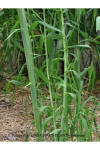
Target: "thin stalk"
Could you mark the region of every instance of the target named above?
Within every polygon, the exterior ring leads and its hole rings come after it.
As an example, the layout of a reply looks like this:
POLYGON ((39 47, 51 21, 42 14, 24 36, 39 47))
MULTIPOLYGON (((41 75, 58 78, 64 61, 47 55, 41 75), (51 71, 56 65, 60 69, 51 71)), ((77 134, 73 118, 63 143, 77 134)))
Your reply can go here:
MULTIPOLYGON (((77 36, 78 38, 77 37, 78 44, 79 46, 80 38, 79 34, 80 34, 79 30, 79 26, 82 13, 82 9, 76 9, 75 13, 76 17, 76 19, 78 26, 77 36)), ((79 56, 80 58, 80 53, 78 48, 76 48, 76 58, 77 56, 76 69, 79 74, 80 72, 80 60, 79 56)))
POLYGON ((25 55, 26 59, 26 62, 28 71, 29 79, 31 83, 30 89, 31 87, 32 100, 32 104, 34 116, 36 129, 36 133, 39 134, 40 132, 40 128, 39 115, 37 103, 37 99, 36 88, 35 80, 34 69, 34 64, 32 51, 32 47, 29 35, 27 22, 24 9, 18 9, 18 14, 19 16, 21 29, 23 42, 25 55))
MULTIPOLYGON (((81 92, 83 92, 79 90, 77 94, 78 104, 78 109, 77 107, 78 113, 78 119, 76 121, 77 134, 79 135, 81 131, 80 126, 80 121, 79 123, 80 117, 80 113, 81 109, 80 111, 81 101, 81 92)), ((80 75, 80 52, 78 48, 76 50, 77 55, 76 53, 77 59, 77 71, 80 75)), ((79 30, 80 21, 82 13, 82 10, 81 9, 77 9, 76 11, 77 15, 77 20, 78 28, 79 30)), ((78 44, 79 46, 80 40, 80 34, 79 36, 80 33, 78 29, 77 34, 77 38, 78 44)), ((76 138, 80 141, 81 138, 80 137, 76 138)), ((79 82, 81 82, 80 80, 79 82)))
MULTIPOLYGON (((46 60, 46 64, 47 70, 46 68, 47 72, 47 76, 49 83, 48 82, 49 91, 50 95, 51 105, 53 112, 53 121, 54 129, 56 129, 56 121, 54 109, 53 100, 52 90, 50 78, 49 65, 49 59, 48 55, 47 42, 46 29, 45 25, 44 28, 44 38, 45 50, 46 60)), ((44 22, 46 22, 45 17, 45 9, 43 9, 43 12, 44 22)), ((54 133, 55 142, 57 139, 57 138, 54 133)))
MULTIPOLYGON (((50 95, 51 105, 53 109, 53 100, 52 91, 50 79, 49 68, 49 60, 48 56, 47 43, 46 29, 45 25, 44 28, 44 38, 45 50, 46 60, 47 74, 48 79, 49 83, 49 89, 50 95)), ((45 22, 46 22, 45 19, 45 9, 43 9, 44 21, 45 22)))
POLYGON ((61 123, 62 131, 63 135, 64 133, 64 120, 66 119, 67 122, 68 120, 68 106, 66 93, 67 91, 67 78, 68 64, 68 51, 67 44, 68 46, 67 40, 65 34, 64 19, 62 9, 61 10, 61 16, 62 30, 63 41, 64 55, 64 83, 63 87, 64 85, 63 90, 63 110, 61 123))

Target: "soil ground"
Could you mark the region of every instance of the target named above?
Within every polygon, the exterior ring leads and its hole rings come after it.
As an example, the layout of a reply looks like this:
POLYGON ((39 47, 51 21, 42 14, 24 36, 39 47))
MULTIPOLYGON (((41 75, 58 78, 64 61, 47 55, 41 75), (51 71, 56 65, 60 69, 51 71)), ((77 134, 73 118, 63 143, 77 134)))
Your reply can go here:
MULTIPOLYGON (((25 141, 25 136, 27 131, 29 136, 28 140, 31 141, 36 141, 34 134, 35 134, 35 129, 33 125, 32 124, 33 119, 34 121, 34 117, 32 111, 32 107, 30 94, 29 90, 25 89, 24 89, 22 93, 22 88, 20 87, 19 86, 16 92, 16 95, 14 99, 13 107, 11 109, 11 100, 13 96, 13 85, 10 92, 5 97, 4 93, 5 89, 4 87, 5 83, 4 82, 1 88, 0 86, 1 91, 0 92, 0 141, 25 141), (27 103, 25 103, 27 99, 26 98, 28 97, 27 107, 26 104, 27 103)), ((100 92, 99 94, 100 89, 99 86, 95 86, 97 87, 93 90, 93 95, 97 97, 99 103, 100 99, 100 92)), ((96 112, 96 121, 99 128, 100 125, 100 108, 98 108, 98 110, 96 112)), ((87 106, 93 109, 94 107, 93 101, 91 101, 87 103, 87 106)), ((98 140, 95 134, 95 130, 93 133, 93 141, 97 141, 98 140)), ((98 134, 100 134, 100 130, 98 128, 98 134)), ((88 96, 88 93, 85 93, 86 97, 88 96)), ((92 113, 91 114, 92 116, 92 113)), ((76 140, 77 142, 77 139, 76 140)))
MULTIPOLYGON (((5 99, 5 95, 4 94, 0 94, 0 141, 25 141, 25 136, 27 132, 29 136, 29 141, 35 141, 34 132, 34 128, 32 124, 32 121, 34 117, 32 113, 32 110, 31 99, 28 99, 27 109, 25 106, 25 100, 27 96, 28 95, 29 95, 28 91, 24 91, 23 96, 19 96, 21 95, 21 89, 18 89, 16 93, 16 95, 14 99, 13 107, 11 109, 11 100, 13 93, 13 88, 12 91, 7 94, 5 99)), ((2 90, 0 93, 3 93, 2 90)), ((3 90, 5 90, 4 88, 3 90)))

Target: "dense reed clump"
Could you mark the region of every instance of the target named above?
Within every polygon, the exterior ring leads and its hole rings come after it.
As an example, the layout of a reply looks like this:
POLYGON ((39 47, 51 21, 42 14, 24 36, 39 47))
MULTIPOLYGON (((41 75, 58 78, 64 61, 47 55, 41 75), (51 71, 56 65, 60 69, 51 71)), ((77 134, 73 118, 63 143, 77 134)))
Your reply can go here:
POLYGON ((45 136, 48 132, 49 140, 52 141, 74 141, 75 138, 78 141, 89 141, 93 140, 93 134, 95 129, 96 133, 96 137, 99 141, 98 130, 98 126, 96 122, 96 112, 100 104, 99 103, 97 97, 92 94, 93 89, 96 82, 100 80, 99 76, 100 58, 100 50, 99 46, 100 42, 98 33, 96 33, 96 18, 99 14, 98 9, 17 9, 8 10, 10 9, 5 9, 0 12, 1 17, 0 22, 0 38, 1 36, 0 45, 0 75, 6 78, 4 72, 8 73, 7 84, 5 93, 5 97, 9 92, 11 83, 15 85, 13 98, 12 99, 12 108, 13 106, 14 99, 18 86, 20 85, 23 87, 30 87, 31 91, 33 112, 34 114, 34 124, 36 128, 37 140, 40 141, 46 140, 45 136), (91 116, 91 108, 86 105, 92 101, 94 105, 91 116), (86 97, 85 90, 89 93, 86 97), (27 76, 26 76, 25 71, 27 72, 27 76), (21 60, 22 57, 25 60, 21 60))

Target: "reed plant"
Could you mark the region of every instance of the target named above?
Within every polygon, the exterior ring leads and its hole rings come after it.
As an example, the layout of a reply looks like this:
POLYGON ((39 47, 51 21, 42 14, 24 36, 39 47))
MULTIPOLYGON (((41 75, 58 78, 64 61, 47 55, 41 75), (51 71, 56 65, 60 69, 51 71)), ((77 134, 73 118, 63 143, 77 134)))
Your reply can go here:
POLYGON ((37 102, 37 98, 36 87, 35 82, 34 67, 34 60, 32 56, 32 48, 30 39, 28 29, 26 18, 24 9, 20 9, 19 8, 18 13, 20 19, 20 23, 22 35, 23 42, 25 55, 26 57, 26 61, 28 72, 30 84, 30 86, 32 97, 32 103, 34 115, 36 129, 36 133, 39 134, 40 132, 40 127, 39 116, 37 102))
MULTIPOLYGON (((100 52, 99 47, 100 43, 99 38, 100 38, 99 33, 96 33, 95 28, 95 22, 96 18, 99 13, 98 9, 20 9, 16 10, 15 9, 11 10, 1 10, 4 12, 1 16, 0 25, 0 34, 2 30, 3 37, 1 33, 1 40, 3 47, 0 47, 1 52, 0 59, 0 73, 2 74, 5 63, 8 59, 9 66, 6 71, 11 75, 9 79, 7 79, 7 84, 5 92, 5 98, 10 91, 10 85, 13 84, 15 85, 14 92, 12 99, 12 107, 18 86, 20 85, 23 87, 30 87, 31 90, 32 104, 34 116, 34 121, 36 129, 36 133, 38 137, 36 140, 40 141, 48 139, 45 136, 48 132, 48 138, 51 141, 70 141, 75 139, 78 141, 92 141, 93 137, 94 129, 98 140, 99 140, 99 136, 98 131, 99 127, 96 121, 96 113, 100 105, 97 97, 92 96, 92 91, 94 87, 97 76, 97 70, 96 66, 100 66, 100 52), (12 56, 14 56, 15 62, 17 62, 15 74, 13 74, 14 70, 13 65, 14 67, 12 56), (86 105, 89 103, 93 102, 94 104, 93 110, 86 105), (23 74, 24 70, 27 66, 26 73, 28 70, 28 78, 23 74), (20 58, 21 56, 25 57, 22 64, 20 62, 20 58), (87 97, 85 95, 85 91, 89 93, 87 97), (95 66, 95 61, 97 58, 96 64, 95 66), (7 15, 11 13, 13 15, 7 15), (7 20, 6 15, 8 18, 7 20)), ((26 141, 28 141, 28 131, 26 131, 26 141)), ((97 25, 97 30, 99 30, 99 25, 97 25)), ((98 80, 100 80, 99 75, 98 76, 98 80)), ((27 110, 26 106, 25 108, 26 112, 27 110)))

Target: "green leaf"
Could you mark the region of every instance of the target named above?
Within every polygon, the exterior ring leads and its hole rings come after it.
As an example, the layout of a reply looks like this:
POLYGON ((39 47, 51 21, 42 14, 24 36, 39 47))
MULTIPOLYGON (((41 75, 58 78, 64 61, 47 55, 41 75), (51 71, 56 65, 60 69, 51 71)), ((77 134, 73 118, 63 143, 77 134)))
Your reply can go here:
POLYGON ((56 134, 62 130, 63 129, 57 129, 53 130, 50 134, 56 134))
POLYGON ((76 99, 76 95, 73 93, 67 92, 66 94, 71 96, 72 98, 76 99))
POLYGON ((100 31, 100 17, 99 15, 96 19, 96 32, 99 31, 100 31))
POLYGON ((34 68, 36 75, 42 79, 42 80, 48 84, 49 83, 48 78, 44 75, 42 71, 38 69, 34 66, 34 68))
POLYGON ((83 85, 83 80, 82 82, 81 77, 79 73, 74 70, 73 71, 75 78, 77 89, 78 91, 82 91, 83 85))
POLYGON ((66 46, 69 48, 92 48, 87 44, 83 45, 78 45, 66 46))
POLYGON ((23 86, 25 85, 21 82, 16 80, 10 80, 12 81, 7 81, 15 85, 22 86, 23 86))
POLYGON ((48 28, 58 32, 61 32, 61 30, 48 24, 44 22, 40 21, 38 22, 48 28))
POLYGON ((97 14, 98 10, 97 9, 93 9, 92 15, 92 19, 91 28, 91 33, 93 30, 93 26, 94 28, 95 21, 97 14))
POLYGON ((52 122, 53 118, 53 116, 49 116, 51 117, 46 118, 44 122, 43 123, 43 128, 45 132, 46 128, 48 122, 52 122))
POLYGON ((75 76, 76 79, 79 80, 80 80, 80 75, 81 74, 77 73, 74 69, 73 72, 75 76))
POLYGON ((84 39, 88 39, 88 33, 86 33, 82 31, 80 31, 80 33, 83 37, 84 39))
POLYGON ((96 100, 96 98, 92 96, 91 96, 86 100, 85 100, 81 107, 83 109, 85 107, 86 103, 87 103, 92 100, 96 100))
POLYGON ((64 107, 60 106, 55 110, 55 111, 56 116, 59 111, 60 110, 64 107))
POLYGON ((69 26, 76 29, 75 25, 73 25, 68 22, 66 22, 65 25, 69 26))
POLYGON ((29 82, 29 83, 24 86, 27 87, 31 85, 31 82, 29 82))
POLYGON ((51 107, 49 106, 43 106, 39 109, 40 113, 42 113, 46 110, 50 110, 51 112, 51 107))
POLYGON ((20 29, 15 29, 14 31, 10 33, 10 35, 6 38, 4 42, 11 38, 12 35, 18 31, 22 30, 20 29))
POLYGON ((88 127, 86 119, 82 118, 81 117, 83 128, 84 126, 86 135, 88 134, 88 127))
POLYGON ((89 78, 89 83, 88 88, 90 92, 92 92, 95 82, 95 71, 93 62, 92 62, 90 67, 89 68, 88 72, 89 78))
POLYGON ((88 68, 84 68, 84 69, 80 74, 81 79, 84 77, 89 69, 89 66, 88 68))
POLYGON ((73 93, 67 92, 66 94, 71 96, 76 103, 76 95, 73 93))

